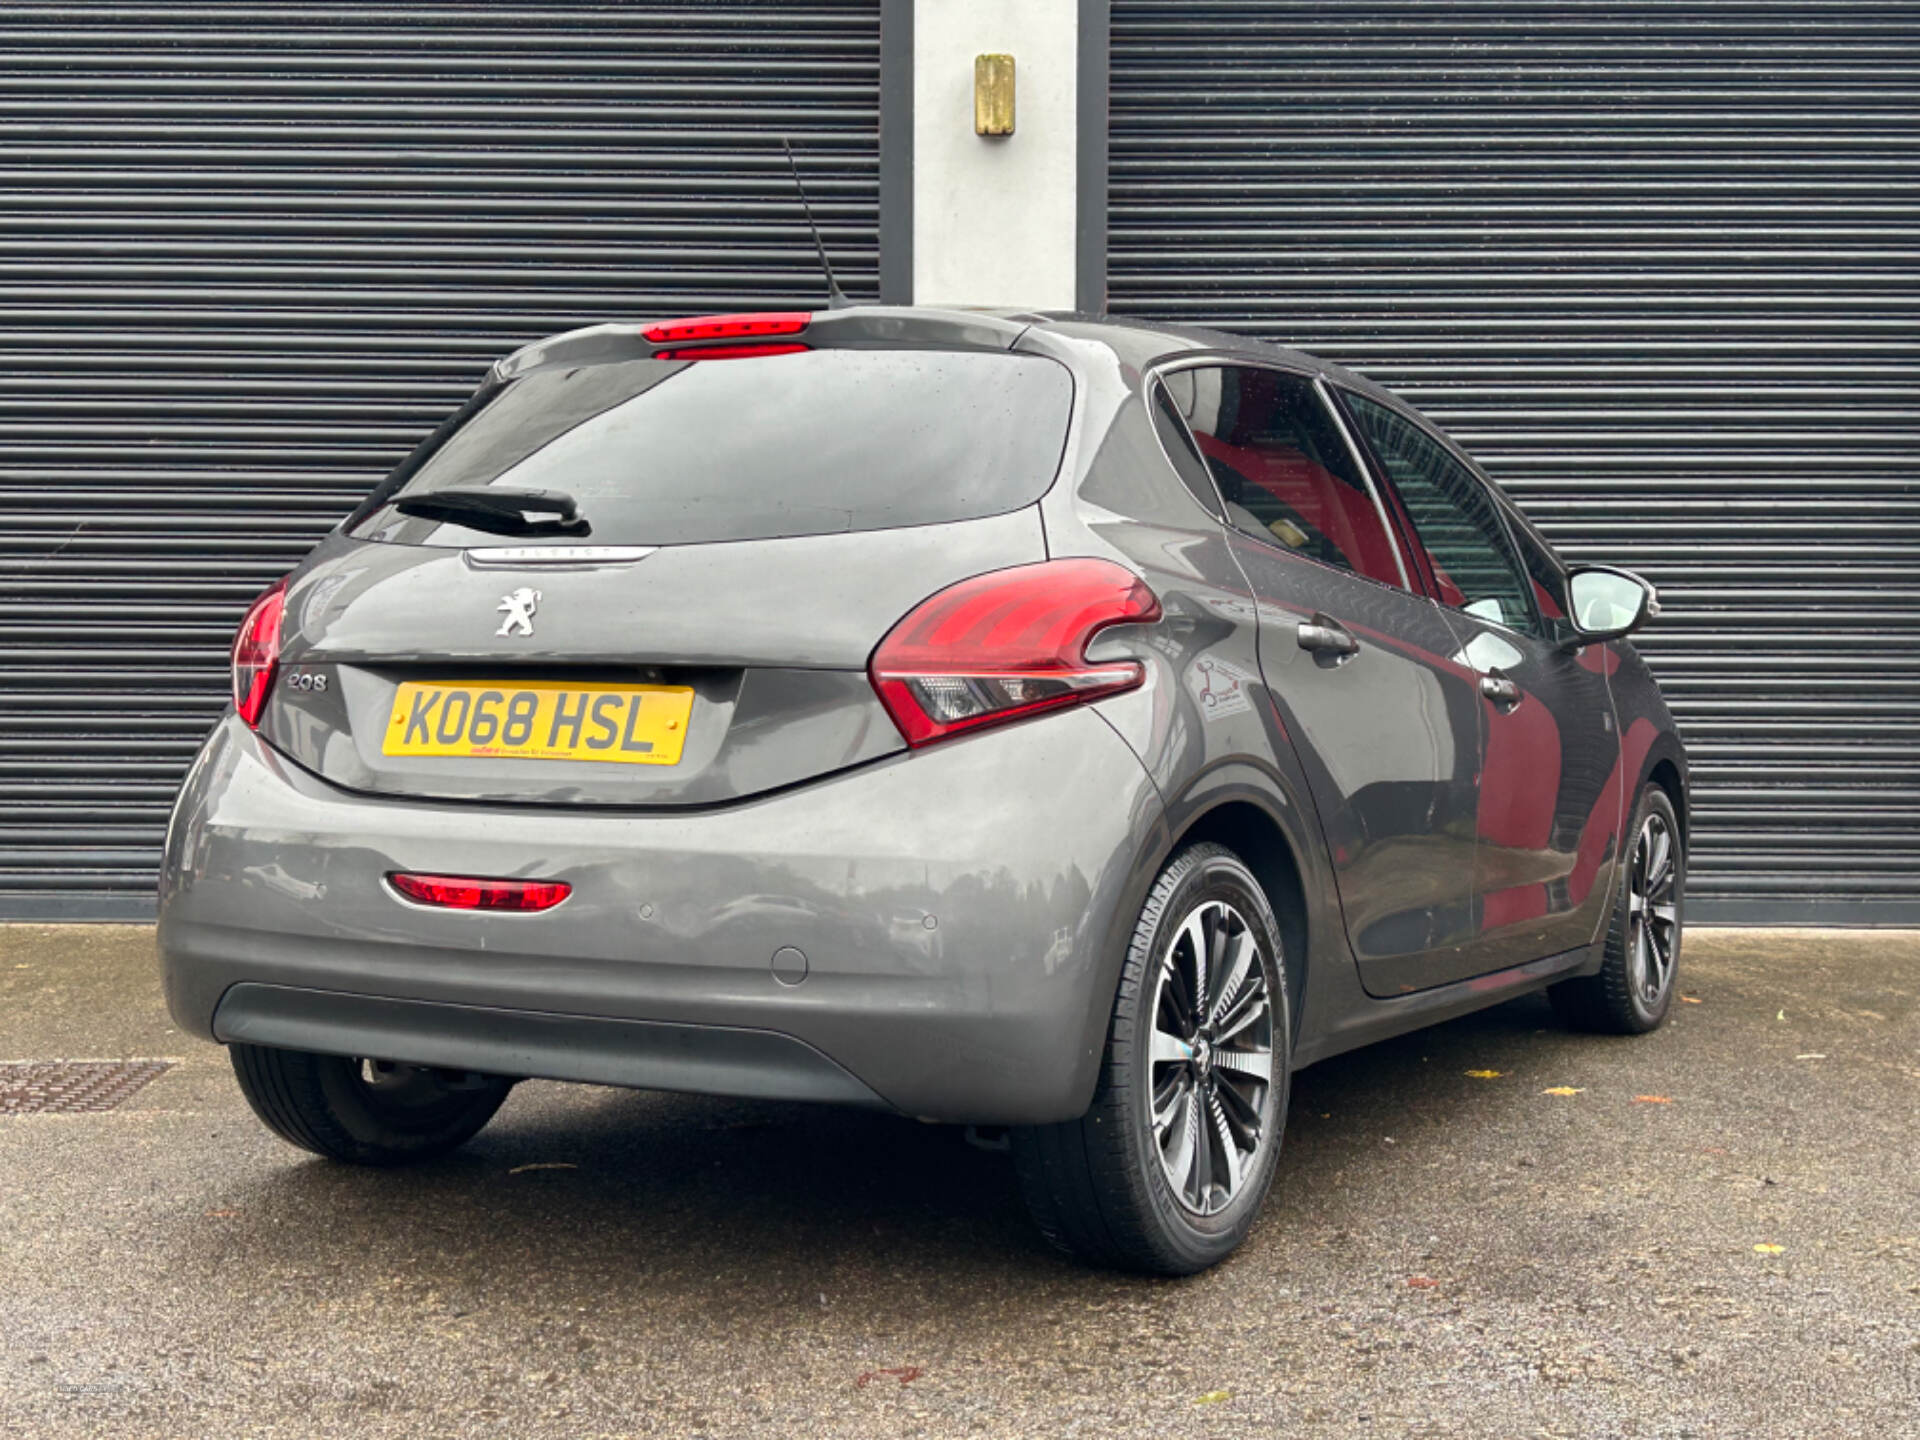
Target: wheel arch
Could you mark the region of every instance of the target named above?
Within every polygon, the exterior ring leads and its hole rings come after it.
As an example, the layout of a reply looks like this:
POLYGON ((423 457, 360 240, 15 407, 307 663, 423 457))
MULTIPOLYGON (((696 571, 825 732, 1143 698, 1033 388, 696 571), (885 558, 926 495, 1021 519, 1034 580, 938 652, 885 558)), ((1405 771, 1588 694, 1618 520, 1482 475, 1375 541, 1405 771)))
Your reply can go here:
POLYGON ((1689 821, 1686 790, 1679 766, 1671 756, 1662 756, 1651 765, 1646 778, 1647 782, 1659 786, 1672 804, 1678 824, 1683 851, 1689 840, 1689 821))
POLYGON ((1168 858, 1195 843, 1218 842, 1241 857, 1266 893, 1280 931, 1293 1039, 1299 1037, 1313 935, 1303 871, 1292 839, 1273 811, 1246 793, 1230 793, 1214 797, 1209 805, 1188 817, 1174 835, 1167 851, 1168 858))

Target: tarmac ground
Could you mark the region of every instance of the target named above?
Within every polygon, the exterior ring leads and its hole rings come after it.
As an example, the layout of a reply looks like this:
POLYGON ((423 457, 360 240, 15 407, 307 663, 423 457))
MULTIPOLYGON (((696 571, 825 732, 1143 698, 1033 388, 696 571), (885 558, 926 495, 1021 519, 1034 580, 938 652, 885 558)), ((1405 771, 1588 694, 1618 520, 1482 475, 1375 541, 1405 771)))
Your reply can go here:
POLYGON ((0 1437, 542 1437, 1215 1436, 1920 1437, 1920 933, 1693 930, 1682 955, 1682 1002, 1666 1030, 1634 1041, 1570 1035, 1532 998, 1323 1063, 1298 1075, 1279 1177, 1251 1243, 1225 1266, 1186 1282, 1151 1281, 1088 1270, 1051 1253, 1028 1224, 1007 1157, 968 1146, 960 1132, 870 1114, 528 1082, 477 1140, 454 1157, 406 1172, 356 1171, 291 1150, 254 1121, 218 1048, 178 1034, 163 1011, 148 927, 0 926, 0 1061, 160 1058, 176 1062, 112 1111, 0 1116, 0 1437))

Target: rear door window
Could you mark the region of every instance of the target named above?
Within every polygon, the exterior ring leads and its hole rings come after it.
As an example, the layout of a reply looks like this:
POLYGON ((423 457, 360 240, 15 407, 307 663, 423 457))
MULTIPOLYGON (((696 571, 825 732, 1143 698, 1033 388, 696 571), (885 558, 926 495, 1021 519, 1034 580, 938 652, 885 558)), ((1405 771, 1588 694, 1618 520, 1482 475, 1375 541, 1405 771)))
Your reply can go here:
POLYGON ((491 487, 564 491, 575 499, 593 544, 680 544, 763 539, 923 525, 1002 514, 1033 503, 1050 487, 1061 460, 1073 405, 1071 372, 1050 358, 994 352, 827 349, 769 357, 674 362, 645 359, 535 372, 510 384, 457 430, 353 530, 359 538, 424 545, 498 545, 503 536, 446 520, 401 515, 390 503, 404 496, 452 488, 491 487))
POLYGON ((1309 378, 1288 372, 1245 366, 1208 366, 1171 372, 1165 377, 1169 394, 1182 411, 1226 502, 1227 518, 1240 531, 1310 558, 1396 587, 1405 585, 1395 548, 1370 485, 1309 378))

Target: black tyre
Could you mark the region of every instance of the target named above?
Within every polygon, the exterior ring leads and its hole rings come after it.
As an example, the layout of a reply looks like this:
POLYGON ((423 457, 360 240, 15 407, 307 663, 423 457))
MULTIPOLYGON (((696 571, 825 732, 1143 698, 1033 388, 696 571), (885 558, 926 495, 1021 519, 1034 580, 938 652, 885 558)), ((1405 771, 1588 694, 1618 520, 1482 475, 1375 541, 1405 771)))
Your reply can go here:
POLYGON ((1566 980, 1549 988, 1549 997, 1557 1013, 1572 1028, 1595 1033, 1644 1034, 1663 1025, 1673 1003, 1682 936, 1685 868, 1685 856, 1678 819, 1668 795, 1651 783, 1642 791, 1635 809, 1628 852, 1606 939, 1603 968, 1595 975, 1566 980))
POLYGON ((1145 902, 1122 970, 1101 1074, 1091 1109, 1077 1121, 1013 1131, 1012 1146, 1023 1189, 1038 1226, 1054 1244, 1088 1261, 1117 1268, 1169 1275, 1193 1274, 1220 1261, 1244 1241, 1271 1183, 1286 1117, 1292 1032, 1278 926, 1258 880, 1231 851, 1205 842, 1182 850, 1163 871, 1145 902))
POLYGON ((432 1158, 457 1148, 480 1130, 497 1111, 515 1082, 509 1079, 233 1043, 229 1055, 242 1092, 261 1121, 287 1142, 331 1159, 372 1166, 394 1166, 432 1158))

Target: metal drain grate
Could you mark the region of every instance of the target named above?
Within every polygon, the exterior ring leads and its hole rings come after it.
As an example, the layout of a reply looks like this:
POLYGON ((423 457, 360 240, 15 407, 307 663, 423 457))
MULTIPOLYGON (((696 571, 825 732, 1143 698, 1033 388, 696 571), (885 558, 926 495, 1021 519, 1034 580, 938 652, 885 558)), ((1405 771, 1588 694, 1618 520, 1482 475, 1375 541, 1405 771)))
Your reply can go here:
POLYGON ((164 1060, 125 1060, 117 1061, 61 1061, 0 1063, 0 1114, 101 1112, 111 1110, 169 1068, 173 1062, 164 1060))

